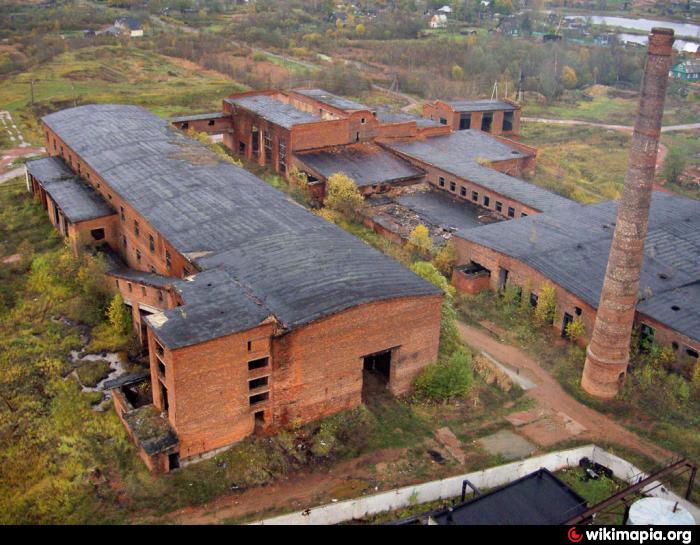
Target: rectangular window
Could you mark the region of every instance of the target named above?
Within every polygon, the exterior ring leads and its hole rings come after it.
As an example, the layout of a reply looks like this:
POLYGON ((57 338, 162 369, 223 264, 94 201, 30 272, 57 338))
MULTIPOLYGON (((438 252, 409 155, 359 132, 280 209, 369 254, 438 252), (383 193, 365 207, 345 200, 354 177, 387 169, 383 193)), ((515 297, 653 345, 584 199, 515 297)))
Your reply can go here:
POLYGON ((271 163, 272 161, 272 137, 270 132, 266 130, 264 133, 264 148, 265 160, 266 164, 271 163))
POLYGON ((165 258, 167 270, 170 271, 171 269, 172 264, 171 263, 171 256, 168 250, 166 250, 165 253, 165 258))
POLYGON ((508 217, 514 218, 515 216, 515 209, 512 207, 508 207, 508 217))
POLYGON ((527 213, 523 212, 521 213, 521 217, 527 217, 528 215, 527 213))
POLYGON ((155 249, 155 243, 153 235, 149 235, 149 249, 151 253, 154 253, 155 249))
POLYGON ((141 286, 141 293, 144 298, 147 294, 146 288, 145 286, 141 286))
POLYGON ((140 233, 140 231, 139 222, 136 220, 134 220, 134 232, 136 237, 139 237, 140 233))
POLYGON ((460 117, 460 121, 459 130, 466 130, 470 129, 471 118, 471 114, 461 114, 460 117))
POLYGON ((268 384, 268 378, 270 377, 263 377, 255 379, 249 381, 249 390, 251 391, 261 387, 267 386, 268 384))
POLYGON ((130 292, 130 294, 133 290, 132 284, 131 283, 127 283, 128 292, 130 292))
POLYGON ((699 356, 698 351, 690 347, 686 347, 686 355, 693 359, 698 359, 699 356))
POLYGON ((269 358, 267 357, 263 357, 265 358, 261 358, 254 360, 248 362, 248 367, 249 371, 265 367, 269 364, 269 358))
POLYGON ((137 249, 136 252, 136 256, 137 262, 141 263, 141 253, 139 249, 137 249))
POLYGON ((474 191, 472 191, 472 196, 471 194, 472 201, 477 202, 478 202, 478 192, 474 191))
POLYGON ((538 299, 538 295, 533 292, 531 292, 530 297, 530 305, 533 309, 534 308, 537 306, 538 299))
POLYGON ((247 341, 247 348, 248 352, 252 351, 252 341, 248 340, 250 341, 247 341))
POLYGON ((488 196, 484 196, 483 201, 483 203, 485 207, 489 207, 490 205, 490 197, 488 196))
POLYGON ((163 294, 164 293, 160 290, 158 290, 158 301, 162 303, 164 299, 163 294))
POLYGON ((496 211, 501 212, 502 212, 502 203, 498 201, 496 201, 495 206, 496 211))
POLYGON ((157 274, 157 270, 155 266, 153 265, 151 265, 150 268, 151 273, 156 274, 157 274))
POLYGON ((280 173, 286 173, 286 142, 283 140, 279 140, 279 156, 278 160, 279 170, 280 173))
POLYGON ((450 182, 450 191, 454 192, 455 190, 456 192, 456 183, 454 182, 450 182))
POLYGON ((441 187, 445 187, 445 178, 443 177, 439 177, 439 186, 441 187))
POLYGON ((440 124, 446 125, 447 123, 447 122, 446 118, 440 117, 440 121, 439 119, 440 124))
POLYGON ((123 206, 120 206, 120 213, 121 221, 124 222, 125 220, 125 210, 123 206))
POLYGON ((490 132, 492 127, 493 116, 493 112, 483 113, 482 119, 481 130, 485 132, 490 132))
POLYGON ((122 242, 125 249, 127 246, 127 240, 125 235, 122 236, 122 242))
POLYGON ((506 112, 504 113, 503 124, 503 131, 505 132, 509 132, 513 130, 514 114, 514 112, 510 111, 511 112, 506 112))
POLYGON ((465 197, 467 192, 466 187, 462 186, 460 186, 460 196, 465 197))
POLYGON ((252 406, 256 404, 261 403, 268 400, 269 398, 269 392, 263 392, 265 393, 258 394, 250 397, 249 400, 249 404, 252 406))
POLYGON ((164 349, 162 345, 157 341, 154 341, 156 353, 161 357, 165 356, 164 355, 164 349))

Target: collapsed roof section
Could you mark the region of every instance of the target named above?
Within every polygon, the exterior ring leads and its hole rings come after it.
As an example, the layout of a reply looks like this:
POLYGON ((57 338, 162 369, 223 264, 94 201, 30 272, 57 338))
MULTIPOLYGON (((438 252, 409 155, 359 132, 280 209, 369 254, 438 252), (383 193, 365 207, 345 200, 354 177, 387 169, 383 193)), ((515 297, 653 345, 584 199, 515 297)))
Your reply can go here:
POLYGON ((503 173, 480 164, 528 157, 529 155, 481 131, 472 129, 453 132, 447 135, 436 136, 429 138, 400 142, 385 142, 383 145, 405 156, 413 158, 459 177, 473 182, 504 196, 543 212, 547 212, 559 207, 572 204, 570 200, 550 192, 526 181, 503 173))
POLYGON ((186 305, 148 318, 154 332, 170 348, 179 348, 251 328, 272 316, 285 327, 292 328, 364 303, 408 296, 440 295, 440 290, 389 258, 329 222, 315 216, 249 172, 223 160, 201 144, 170 128, 168 123, 141 107, 120 105, 89 105, 65 110, 43 117, 45 124, 98 173, 117 195, 129 203, 162 237, 204 271, 192 279, 174 282, 186 305))

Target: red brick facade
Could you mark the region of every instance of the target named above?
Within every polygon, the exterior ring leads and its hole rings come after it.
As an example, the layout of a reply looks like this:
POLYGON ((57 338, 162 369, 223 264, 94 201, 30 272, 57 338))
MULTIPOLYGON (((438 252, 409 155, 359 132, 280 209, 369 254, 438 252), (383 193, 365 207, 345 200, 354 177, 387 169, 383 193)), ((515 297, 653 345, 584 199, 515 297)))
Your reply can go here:
POLYGON ((520 122, 520 107, 515 103, 510 101, 500 100, 513 105, 515 109, 511 111, 512 121, 512 128, 508 131, 504 126, 504 118, 506 114, 506 110, 484 111, 477 111, 461 113, 445 102, 438 100, 433 103, 427 103, 423 105, 422 116, 428 118, 448 126, 453 130, 460 130, 460 120, 463 115, 469 117, 469 128, 472 129, 482 130, 482 121, 485 114, 490 114, 492 118, 490 130, 486 131, 494 135, 500 135, 502 134, 516 136, 519 134, 520 122))

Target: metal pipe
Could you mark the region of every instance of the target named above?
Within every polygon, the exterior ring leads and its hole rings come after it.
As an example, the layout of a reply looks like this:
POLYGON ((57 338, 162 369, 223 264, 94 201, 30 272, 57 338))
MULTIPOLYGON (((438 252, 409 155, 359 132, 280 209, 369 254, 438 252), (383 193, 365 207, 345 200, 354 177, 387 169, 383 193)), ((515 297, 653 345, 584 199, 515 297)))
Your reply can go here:
POLYGON ((671 29, 653 28, 649 37, 649 45, 640 92, 640 101, 633 134, 622 196, 618 202, 616 223, 593 332, 587 353, 581 384, 588 393, 601 398, 611 398, 616 395, 625 378, 629 361, 631 335, 638 297, 640 278, 656 162, 674 35, 671 29))

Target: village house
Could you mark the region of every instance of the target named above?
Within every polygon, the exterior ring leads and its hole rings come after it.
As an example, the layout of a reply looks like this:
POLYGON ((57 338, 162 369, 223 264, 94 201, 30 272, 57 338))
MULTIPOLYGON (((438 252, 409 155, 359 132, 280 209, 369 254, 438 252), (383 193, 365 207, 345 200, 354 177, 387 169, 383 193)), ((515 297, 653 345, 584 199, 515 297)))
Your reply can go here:
MULTIPOLYGON (((52 222, 74 249, 95 245, 109 258, 108 282, 131 309, 134 325, 148 351, 150 369, 111 381, 115 408, 149 468, 164 472, 221 450, 257 431, 275 430, 292 422, 308 422, 360 404, 369 386, 383 385, 394 394, 406 394, 423 368, 438 357, 442 292, 393 260, 289 200, 287 196, 246 171, 226 161, 141 107, 120 105, 86 105, 50 114, 42 119, 49 157, 27 162, 28 189, 41 201, 52 222)), ((277 140, 274 161, 284 162, 277 140)), ((285 134, 293 150, 296 134, 285 134)), ((302 131, 300 138, 315 138, 302 131)))
POLYGON ((130 37, 142 37, 144 34, 143 26, 139 20, 130 16, 124 16, 116 19, 114 23, 114 27, 124 34, 130 37))

